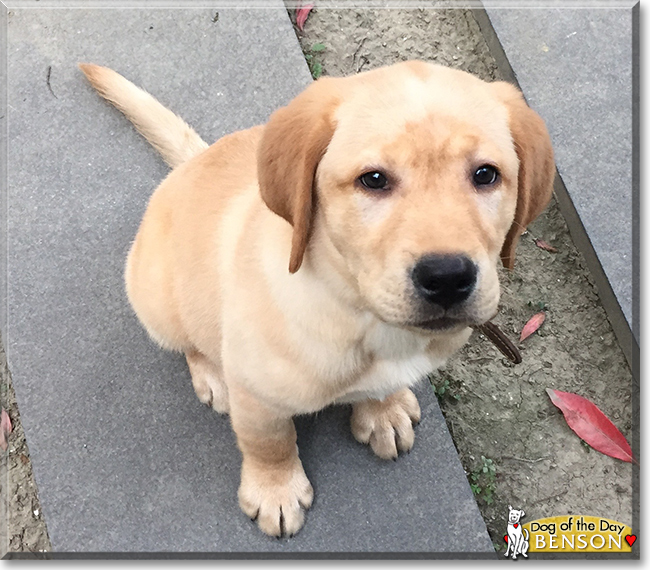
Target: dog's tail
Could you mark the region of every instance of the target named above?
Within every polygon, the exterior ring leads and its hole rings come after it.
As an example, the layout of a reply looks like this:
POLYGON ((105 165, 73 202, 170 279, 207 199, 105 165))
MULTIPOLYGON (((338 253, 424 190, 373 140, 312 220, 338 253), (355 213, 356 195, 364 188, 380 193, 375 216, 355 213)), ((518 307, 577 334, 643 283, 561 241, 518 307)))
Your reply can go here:
POLYGON ((184 162, 208 148, 208 144, 182 119, 165 107, 147 92, 141 89, 111 69, 93 64, 79 64, 80 68, 93 87, 107 100, 123 113, 134 125, 137 129, 162 156, 167 163, 173 168, 184 162))

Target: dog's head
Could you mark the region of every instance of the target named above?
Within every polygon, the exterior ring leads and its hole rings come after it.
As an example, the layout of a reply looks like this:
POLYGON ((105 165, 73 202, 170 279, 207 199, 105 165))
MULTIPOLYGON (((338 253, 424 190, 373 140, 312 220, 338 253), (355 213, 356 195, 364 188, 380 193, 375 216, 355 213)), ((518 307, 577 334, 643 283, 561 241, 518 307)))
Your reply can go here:
POLYGON ((520 510, 514 509, 509 505, 509 511, 508 522, 512 524, 517 523, 525 516, 525 514, 524 510, 520 510))
POLYGON ((366 306, 387 323, 441 330, 485 322, 496 313, 499 299, 498 262, 512 269, 518 237, 547 204, 552 192, 554 165, 550 140, 542 119, 526 105, 520 92, 508 83, 486 83, 467 73, 423 62, 407 62, 345 78, 324 78, 315 82, 287 106, 273 113, 265 129, 258 155, 258 171, 261 195, 270 209, 294 226, 289 271, 297 272, 307 251, 308 259, 327 254, 355 288, 366 306))

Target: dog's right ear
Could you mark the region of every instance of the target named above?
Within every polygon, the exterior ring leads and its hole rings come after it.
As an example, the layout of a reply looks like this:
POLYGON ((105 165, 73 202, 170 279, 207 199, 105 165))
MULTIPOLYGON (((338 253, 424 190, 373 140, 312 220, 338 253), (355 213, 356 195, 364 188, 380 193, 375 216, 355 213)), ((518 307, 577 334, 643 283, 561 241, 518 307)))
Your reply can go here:
POLYGON ((316 169, 329 144, 335 128, 332 115, 340 99, 337 93, 337 85, 340 79, 322 78, 313 83, 286 106, 273 113, 265 128, 258 152, 258 177, 261 196, 269 209, 289 222, 293 227, 293 233, 289 269, 292 274, 300 268, 309 238, 315 205, 314 188, 316 169))

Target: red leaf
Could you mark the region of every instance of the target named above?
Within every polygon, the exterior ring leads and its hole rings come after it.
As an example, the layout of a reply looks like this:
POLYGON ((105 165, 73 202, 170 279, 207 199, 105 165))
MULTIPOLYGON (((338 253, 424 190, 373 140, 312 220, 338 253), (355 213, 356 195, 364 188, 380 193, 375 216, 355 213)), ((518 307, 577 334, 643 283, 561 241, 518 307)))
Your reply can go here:
POLYGON ((558 250, 543 240, 539 239, 535 239, 534 241, 537 246, 538 247, 549 252, 553 253, 557 253, 558 250))
POLYGON ((569 427, 583 440, 596 450, 609 456, 628 462, 635 461, 630 447, 626 439, 622 434, 597 406, 583 397, 576 394, 550 389, 546 389, 552 403, 561 410, 569 427))
POLYGON ((307 4, 296 9, 296 23, 300 31, 303 31, 305 23, 311 10, 314 8, 314 4, 307 4))
POLYGON ((12 431, 12 426, 11 421, 7 413, 3 407, 0 412, 0 448, 5 452, 7 448, 7 443, 6 438, 12 431))
POLYGON ((519 341, 521 342, 538 330, 545 320, 545 312, 542 311, 532 316, 522 329, 519 341))

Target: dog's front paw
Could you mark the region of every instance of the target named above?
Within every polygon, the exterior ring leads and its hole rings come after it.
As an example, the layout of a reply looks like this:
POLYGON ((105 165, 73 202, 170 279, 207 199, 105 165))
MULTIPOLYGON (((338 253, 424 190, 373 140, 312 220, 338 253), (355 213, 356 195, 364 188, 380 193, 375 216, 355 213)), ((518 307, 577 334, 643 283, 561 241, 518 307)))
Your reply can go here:
POLYGON ((304 509, 308 509, 311 505, 313 500, 313 489, 304 472, 301 462, 299 460, 291 467, 283 471, 276 467, 255 466, 243 462, 241 482, 238 494, 240 507, 251 519, 256 520, 260 529, 268 535, 279 537, 283 535, 290 537, 296 534, 304 524, 304 509))
POLYGON ((403 389, 389 396, 383 400, 367 400, 354 404, 351 420, 352 434, 359 442, 370 445, 376 455, 384 459, 396 459, 399 451, 408 452, 413 446, 415 434, 413 427, 420 419, 420 407, 414 394, 408 389, 403 389))

